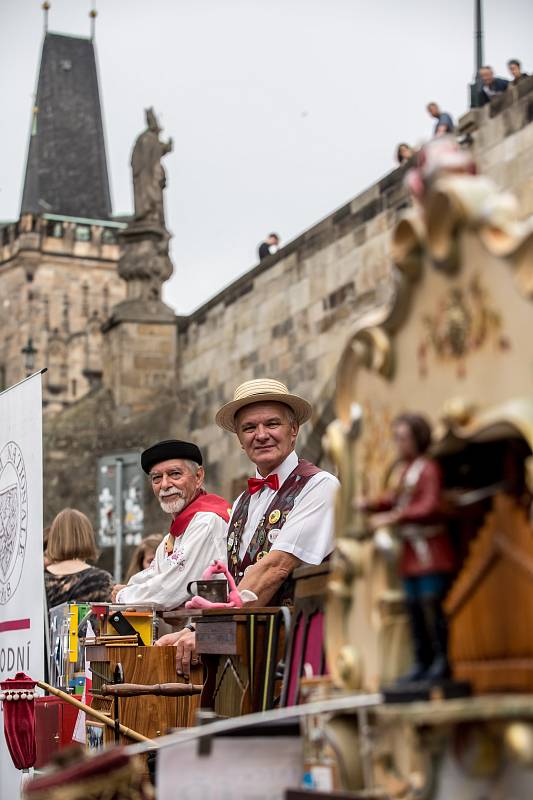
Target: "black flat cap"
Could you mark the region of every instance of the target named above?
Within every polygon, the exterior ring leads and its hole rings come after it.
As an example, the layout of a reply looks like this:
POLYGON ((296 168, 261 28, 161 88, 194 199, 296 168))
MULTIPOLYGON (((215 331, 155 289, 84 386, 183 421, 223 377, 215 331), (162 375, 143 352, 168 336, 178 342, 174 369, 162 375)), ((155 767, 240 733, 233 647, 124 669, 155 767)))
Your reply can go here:
POLYGON ((184 459, 193 461, 201 466, 203 462, 201 451, 195 444, 177 440, 166 440, 157 443, 145 450, 141 455, 141 465, 144 472, 148 474, 154 465, 161 462, 172 459, 184 459))

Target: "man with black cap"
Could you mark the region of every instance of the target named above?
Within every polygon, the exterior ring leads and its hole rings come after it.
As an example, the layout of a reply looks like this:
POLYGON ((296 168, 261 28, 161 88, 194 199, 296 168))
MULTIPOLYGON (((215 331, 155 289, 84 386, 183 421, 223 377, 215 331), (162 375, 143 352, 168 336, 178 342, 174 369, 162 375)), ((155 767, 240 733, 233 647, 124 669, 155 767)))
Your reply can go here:
POLYGON ((202 464, 202 454, 198 447, 191 443, 175 440, 166 440, 155 444, 141 454, 141 467, 149 477, 152 489, 164 512, 173 516, 170 531, 158 547, 154 560, 148 568, 133 576, 126 586, 118 585, 113 588, 113 600, 118 603, 138 603, 151 602, 167 608, 172 608, 182 605, 189 596, 186 589, 188 582, 198 577, 216 559, 226 562, 227 542, 228 504, 222 497, 207 493, 203 487, 205 474, 202 464))

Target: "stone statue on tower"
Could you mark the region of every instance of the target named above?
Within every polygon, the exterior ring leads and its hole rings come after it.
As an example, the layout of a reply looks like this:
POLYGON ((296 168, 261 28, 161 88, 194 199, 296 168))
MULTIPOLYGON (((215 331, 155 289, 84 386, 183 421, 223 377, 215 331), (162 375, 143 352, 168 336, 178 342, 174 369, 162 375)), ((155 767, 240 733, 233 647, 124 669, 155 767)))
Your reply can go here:
POLYGON ((173 144, 171 139, 166 142, 161 141, 159 134, 161 130, 153 109, 149 108, 146 112, 147 129, 138 136, 133 149, 131 161, 133 179, 135 221, 152 222, 165 227, 164 213, 163 192, 166 185, 166 176, 161 160, 163 156, 172 151, 173 144))
POLYGON ((113 313, 131 313, 135 306, 137 315, 140 306, 146 314, 150 302, 153 313, 173 312, 161 303, 161 288, 163 283, 171 277, 173 269, 169 254, 170 235, 166 227, 164 211, 164 191, 166 184, 166 176, 161 161, 164 155, 172 150, 172 139, 165 143, 159 139, 161 130, 153 109, 146 109, 147 128, 136 138, 131 160, 134 201, 134 215, 126 229, 119 233, 121 252, 117 273, 127 282, 127 298, 113 313))

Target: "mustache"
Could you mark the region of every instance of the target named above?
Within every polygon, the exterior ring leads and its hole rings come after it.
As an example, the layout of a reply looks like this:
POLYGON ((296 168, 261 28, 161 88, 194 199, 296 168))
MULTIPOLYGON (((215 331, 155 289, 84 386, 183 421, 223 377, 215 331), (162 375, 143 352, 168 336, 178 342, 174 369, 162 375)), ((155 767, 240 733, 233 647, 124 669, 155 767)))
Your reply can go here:
POLYGON ((158 496, 161 498, 171 497, 175 497, 184 498, 185 494, 181 490, 173 488, 174 489, 166 489, 168 490, 161 489, 158 496))

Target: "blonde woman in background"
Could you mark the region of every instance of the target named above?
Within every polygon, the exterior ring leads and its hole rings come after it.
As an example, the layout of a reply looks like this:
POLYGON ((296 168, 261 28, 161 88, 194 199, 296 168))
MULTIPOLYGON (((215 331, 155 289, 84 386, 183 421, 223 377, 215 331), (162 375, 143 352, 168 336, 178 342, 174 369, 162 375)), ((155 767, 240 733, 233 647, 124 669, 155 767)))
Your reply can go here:
POLYGON ((56 516, 50 528, 46 552, 49 561, 44 571, 45 585, 48 609, 66 602, 77 601, 110 602, 113 582, 112 576, 108 572, 86 563, 88 560, 95 561, 98 557, 93 528, 88 518, 81 512, 75 509, 65 508, 56 516))

